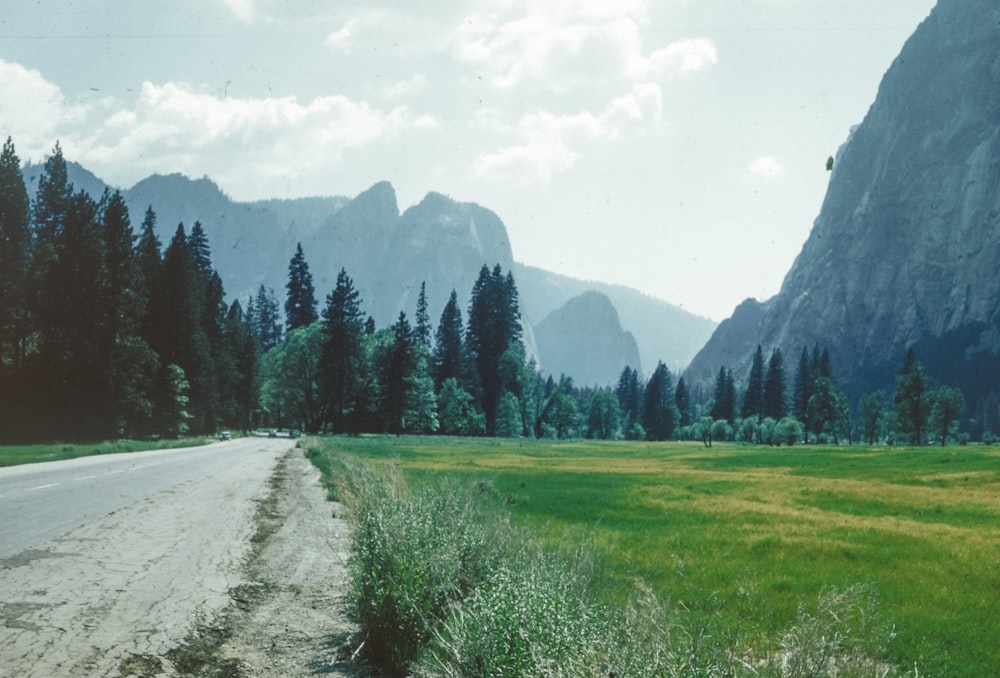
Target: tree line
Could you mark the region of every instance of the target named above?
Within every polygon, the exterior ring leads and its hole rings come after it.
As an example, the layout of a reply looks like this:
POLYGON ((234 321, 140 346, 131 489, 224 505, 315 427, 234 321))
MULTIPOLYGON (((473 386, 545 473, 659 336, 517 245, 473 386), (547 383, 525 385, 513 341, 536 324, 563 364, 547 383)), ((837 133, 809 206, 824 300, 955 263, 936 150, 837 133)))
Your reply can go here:
MULTIPOLYGON (((741 407, 737 410, 738 395, 732 371, 723 366, 716 377, 712 396, 697 408, 701 413, 687 434, 710 445, 713 440, 730 440, 762 444, 829 443, 856 442, 921 445, 932 441, 943 446, 951 439, 966 443, 970 436, 958 430, 965 408, 964 394, 958 389, 946 386, 935 388, 912 348, 907 351, 896 379, 892 400, 883 389, 862 395, 852 409, 850 397, 839 388, 835 380, 829 352, 815 344, 811 351, 803 346, 790 395, 785 393, 785 373, 780 349, 773 350, 765 368, 762 346, 758 345, 746 381, 741 407)), ((996 442, 997 437, 987 428, 983 436, 984 442, 996 442)))
MULTIPOLYGON (((0 157, 0 440, 69 440, 213 433, 224 427, 246 430, 263 425, 342 433, 372 432, 649 440, 733 440, 762 444, 855 441, 944 442, 955 437, 965 402, 960 391, 945 387, 933 389, 913 351, 907 352, 891 402, 883 390, 861 396, 855 409, 835 381, 828 351, 803 348, 789 393, 781 350, 774 349, 767 360, 759 345, 741 390, 730 368, 720 367, 711 393, 695 392, 660 361, 647 381, 632 367, 625 368, 614 388, 577 387, 570 375, 543 375, 523 344, 517 288, 512 273, 483 266, 472 288, 465 318, 453 289, 435 327, 430 318, 425 288, 422 284, 412 320, 402 311, 392 325, 378 329, 373 318, 364 315, 352 278, 342 269, 321 311, 301 244, 289 262, 284 314, 273 291, 262 286, 244 302, 226 302, 222 280, 212 265, 209 243, 201 223, 178 224, 165 248, 156 236, 156 215, 151 205, 136 231, 120 192, 106 192, 97 200, 73 187, 58 143, 43 165, 34 201, 29 199, 13 143, 8 137, 0 157)), ((996 440, 988 429, 983 440, 996 440)))
POLYGON ((58 143, 40 171, 35 200, 30 201, 12 140, 8 138, 0 155, 0 436, 5 440, 73 440, 166 436, 215 431, 225 423, 248 428, 258 407, 260 354, 271 307, 265 300, 226 304, 222 280, 212 266, 209 244, 202 225, 178 225, 165 248, 156 235, 156 214, 150 206, 136 233, 121 193, 107 191, 97 200, 69 183, 66 164, 58 143))

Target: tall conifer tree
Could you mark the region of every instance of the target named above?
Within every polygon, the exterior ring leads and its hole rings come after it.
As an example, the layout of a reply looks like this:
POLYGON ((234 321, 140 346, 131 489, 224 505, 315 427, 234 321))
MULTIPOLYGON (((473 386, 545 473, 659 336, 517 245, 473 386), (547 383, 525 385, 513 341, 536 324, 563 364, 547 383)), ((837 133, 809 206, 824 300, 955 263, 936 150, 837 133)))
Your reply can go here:
POLYGON ((315 322, 318 318, 313 278, 303 252, 301 242, 296 245, 296 251, 289 263, 288 281, 286 285, 287 294, 285 305, 285 324, 288 332, 299 328, 308 326, 315 322))
POLYGON ((787 406, 785 392, 785 378, 782 354, 780 348, 775 348, 770 356, 764 381, 763 398, 763 410, 764 416, 779 421, 787 414, 787 406))
POLYGON ((743 404, 740 415, 744 419, 756 417, 759 421, 763 419, 764 381, 764 362, 762 348, 759 343, 753 357, 743 404))
POLYGON ((362 344, 363 316, 361 312, 359 295, 345 269, 341 269, 338 275, 335 288, 328 296, 326 307, 323 312, 324 338, 321 363, 326 397, 329 403, 334 433, 350 430, 349 417, 359 385, 364 356, 362 344))
POLYGON ((422 281, 417 301, 416 310, 414 332, 418 340, 428 349, 430 349, 431 343, 431 326, 428 311, 428 305, 426 295, 426 284, 422 281))
MULTIPOLYGON (((30 221, 30 204, 20 165, 12 140, 8 137, 0 157, 0 381, 4 376, 4 370, 13 373, 21 369, 24 361, 28 328, 27 308, 25 302, 28 291, 28 270, 31 240, 30 221)), ((10 404, 0 394, 0 407, 7 413, 10 404)), ((0 388, 7 388, 1 382, 0 388)))
POLYGON ((648 441, 664 441, 672 438, 680 416, 677 407, 675 398, 676 394, 669 369, 660 361, 645 387, 643 407, 643 423, 648 441))
POLYGON ((500 360, 511 344, 521 340, 520 315, 517 292, 513 277, 509 272, 505 277, 498 263, 491 272, 484 264, 472 291, 466 335, 466 344, 477 371, 481 389, 481 402, 486 421, 487 435, 495 435, 498 409, 503 391, 503 382, 500 372, 500 360))
POLYGON ((463 327, 461 310, 458 305, 456 291, 452 290, 448 301, 442 313, 435 335, 435 344, 432 359, 432 368, 436 390, 440 391, 444 381, 450 378, 456 379, 460 386, 465 383, 468 371, 467 360, 463 338, 463 327))

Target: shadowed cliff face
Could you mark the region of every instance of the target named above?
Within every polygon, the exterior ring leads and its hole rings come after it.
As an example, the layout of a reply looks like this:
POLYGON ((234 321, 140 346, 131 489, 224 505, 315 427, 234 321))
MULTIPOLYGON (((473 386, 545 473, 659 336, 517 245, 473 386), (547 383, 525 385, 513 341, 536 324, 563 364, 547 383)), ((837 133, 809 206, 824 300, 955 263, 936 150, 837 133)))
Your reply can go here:
POLYGON ((781 347, 784 356, 798 356, 802 346, 817 343, 830 349, 838 381, 856 395, 876 387, 890 388, 907 346, 917 346, 920 359, 939 382, 957 383, 965 389, 970 405, 1000 376, 1000 57, 1000 10, 994 0, 942 0, 915 32, 884 77, 872 108, 838 153, 827 194, 811 234, 776 297, 757 308, 753 331, 735 317, 723 324, 691 365, 691 376, 704 379, 715 372, 726 355, 737 376, 744 376, 756 345, 781 347))

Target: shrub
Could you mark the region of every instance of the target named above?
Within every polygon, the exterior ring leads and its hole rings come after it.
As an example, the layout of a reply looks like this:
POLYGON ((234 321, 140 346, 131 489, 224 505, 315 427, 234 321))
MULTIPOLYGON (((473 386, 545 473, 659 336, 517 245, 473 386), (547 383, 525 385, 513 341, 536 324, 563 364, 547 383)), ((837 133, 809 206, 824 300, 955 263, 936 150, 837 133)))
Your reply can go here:
POLYGON ((775 441, 778 445, 785 444, 792 447, 802 437, 803 431, 801 423, 793 417, 783 417, 775 426, 773 435, 775 441))
POLYGON ((463 599, 496 569, 508 541, 509 528, 498 512, 488 512, 486 505, 491 503, 489 486, 463 487, 454 482, 432 484, 410 492, 397 469, 386 467, 380 475, 365 467, 350 468, 350 482, 340 491, 348 507, 352 533, 349 569, 351 580, 351 601, 364 637, 363 652, 370 660, 394 673, 401 670, 420 653, 455 602, 463 599))
POLYGON ((590 674, 597 675, 605 663, 601 658, 604 630, 609 626, 602 608, 592 604, 585 586, 586 578, 577 577, 571 566, 539 553, 531 556, 523 555, 495 570, 468 599, 455 606, 414 669, 414 675, 431 677, 444 676, 510 676, 583 675, 570 669, 574 666, 587 666, 590 674))
POLYGON ((791 678, 818 676, 849 676, 857 678, 896 675, 886 660, 887 645, 894 636, 892 630, 880 622, 877 613, 877 596, 869 586, 851 585, 842 589, 832 588, 824 590, 819 596, 815 612, 808 611, 801 601, 794 624, 781 636, 778 654, 771 657, 767 674, 791 678))

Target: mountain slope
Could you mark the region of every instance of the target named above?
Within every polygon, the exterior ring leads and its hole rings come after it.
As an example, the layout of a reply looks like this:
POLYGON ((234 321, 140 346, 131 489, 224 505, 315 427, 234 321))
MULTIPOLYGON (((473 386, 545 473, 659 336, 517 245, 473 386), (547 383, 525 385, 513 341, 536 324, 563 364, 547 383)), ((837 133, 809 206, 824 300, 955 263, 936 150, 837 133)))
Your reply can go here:
MULTIPOLYGON (((364 312, 372 315, 380 327, 393 323, 401 310, 413 316, 421 283, 425 282, 431 320, 436 323, 452 289, 458 293, 463 312, 468 306, 469 295, 481 267, 499 263, 504 270, 514 272, 521 303, 525 342, 530 354, 538 357, 534 328, 548 313, 587 290, 599 289, 610 297, 627 327, 639 338, 640 351, 653 363, 661 358, 673 367, 685 364, 713 327, 712 323, 627 288, 586 282, 516 265, 505 225, 496 213, 475 204, 458 202, 438 193, 430 193, 419 203, 400 213, 394 188, 382 181, 354 198, 334 197, 235 203, 208 178, 193 180, 178 174, 149 176, 123 192, 136 231, 150 205, 157 213, 157 235, 165 246, 181 222, 189 232, 195 221, 201 221, 207 235, 215 267, 221 275, 229 298, 245 301, 262 284, 272 289, 280 304, 284 299, 288 265, 298 242, 302 242, 321 308, 339 273, 345 267, 360 294, 364 312)), ((68 162, 69 180, 97 198, 109 186, 77 163, 68 162)), ((41 165, 28 165, 23 172, 30 191, 34 192, 41 165)), ((561 364, 569 374, 587 374, 586 360, 561 364)), ((620 331, 616 314, 610 333, 620 331)))
POLYGON ((715 321, 689 313, 677 306, 624 286, 576 279, 515 262, 514 274, 519 286, 531 291, 530 295, 522 295, 522 314, 531 324, 538 324, 549 314, 573 298, 592 290, 599 292, 610 299, 618 313, 622 327, 629 331, 637 341, 642 365, 651 371, 661 360, 672 370, 678 372, 687 366, 698 351, 707 341, 716 327, 715 321))
POLYGON ((971 405, 1000 379, 1000 79, 1000 11, 993 0, 942 0, 921 24, 886 73, 870 111, 838 153, 826 197, 811 234, 775 297, 764 304, 746 302, 716 333, 690 366, 692 379, 707 379, 724 363, 744 376, 756 345, 781 347, 787 361, 796 359, 802 347, 817 343, 830 349, 837 378, 856 396, 877 387, 890 389, 907 347, 914 346, 926 368, 940 382, 962 386, 971 405))
POLYGON ((598 292, 588 291, 572 299, 546 316, 536 327, 535 331, 540 361, 544 371, 556 378, 563 374, 571 375, 578 386, 614 386, 625 366, 642 371, 638 347, 635 338, 621 327, 617 311, 608 297, 598 292))

